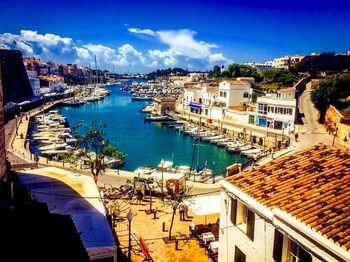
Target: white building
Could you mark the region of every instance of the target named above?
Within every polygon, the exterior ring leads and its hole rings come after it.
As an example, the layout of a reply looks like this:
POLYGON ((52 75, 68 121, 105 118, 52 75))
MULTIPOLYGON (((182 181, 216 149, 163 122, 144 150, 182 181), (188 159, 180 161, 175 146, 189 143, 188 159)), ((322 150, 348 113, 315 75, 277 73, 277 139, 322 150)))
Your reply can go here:
POLYGON ((48 88, 50 93, 51 92, 59 91, 65 88, 64 82, 62 77, 53 75, 49 75, 49 76, 39 76, 41 88, 48 88))
POLYGON ((273 66, 273 62, 271 61, 267 61, 269 62, 261 63, 246 63, 246 64, 251 66, 255 68, 260 71, 266 70, 267 69, 271 69, 273 66))
POLYGON ((350 225, 349 221, 350 191, 350 172, 349 165, 350 153, 344 149, 321 144, 295 154, 278 159, 262 166, 256 167, 248 171, 234 175, 221 182, 222 189, 219 240, 219 254, 218 258, 220 262, 254 262, 258 261, 275 262, 297 262, 350 261, 350 225))
POLYGON ((294 130, 294 126, 296 110, 295 87, 290 87, 292 88, 287 88, 278 90, 277 93, 269 94, 257 98, 257 113, 250 112, 249 123, 257 126, 266 127, 274 129, 285 130, 286 134, 294 130))
POLYGON ((274 59, 273 62, 273 67, 281 69, 287 69, 291 66, 294 66, 298 64, 305 56, 296 55, 294 56, 285 56, 278 58, 274 59))
POLYGON ((31 85, 33 92, 34 96, 40 96, 41 94, 40 86, 40 82, 39 78, 29 78, 29 81, 31 85))
POLYGON ((27 71, 28 78, 33 92, 34 96, 39 96, 41 95, 40 88, 40 80, 37 76, 37 72, 35 71, 31 71, 27 70, 26 73, 27 71))
POLYGON ((235 80, 231 81, 232 80, 226 80, 228 81, 224 81, 219 84, 219 96, 218 100, 219 106, 224 108, 228 108, 232 106, 244 106, 249 104, 251 86, 248 82, 244 81, 235 80))

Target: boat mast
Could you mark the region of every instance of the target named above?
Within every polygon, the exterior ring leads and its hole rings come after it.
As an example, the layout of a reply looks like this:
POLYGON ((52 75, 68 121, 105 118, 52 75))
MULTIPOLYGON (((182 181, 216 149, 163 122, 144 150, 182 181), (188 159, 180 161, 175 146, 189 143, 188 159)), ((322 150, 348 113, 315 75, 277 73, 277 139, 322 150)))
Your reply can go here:
POLYGON ((201 121, 201 116, 199 119, 199 127, 197 133, 197 142, 198 140, 197 145, 197 169, 199 169, 200 155, 200 137, 201 121))
POLYGON ((98 76, 97 63, 96 54, 94 58, 95 58, 95 63, 96 77, 96 84, 94 90, 94 95, 96 92, 96 88, 98 84, 98 76))

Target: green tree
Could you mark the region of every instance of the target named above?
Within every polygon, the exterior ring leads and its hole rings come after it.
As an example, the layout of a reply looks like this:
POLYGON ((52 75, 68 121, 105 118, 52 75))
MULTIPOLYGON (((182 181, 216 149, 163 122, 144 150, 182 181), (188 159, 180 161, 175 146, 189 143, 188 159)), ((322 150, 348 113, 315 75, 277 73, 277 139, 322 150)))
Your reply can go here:
POLYGON ((191 201, 191 197, 190 193, 192 189, 192 187, 189 187, 187 185, 183 192, 176 193, 170 198, 168 200, 167 204, 171 206, 172 211, 171 215, 172 215, 171 219, 171 223, 169 228, 169 232, 168 237, 170 241, 172 238, 172 227, 173 229, 175 215, 180 204, 182 202, 185 200, 191 201))
POLYGON ((311 94, 311 99, 315 106, 318 110, 320 114, 319 122, 323 123, 326 112, 329 106, 332 105, 339 109, 343 109, 346 105, 343 100, 349 96, 350 96, 350 73, 345 73, 343 74, 339 74, 332 76, 328 77, 323 81, 320 84, 318 88, 314 90, 311 94))
POLYGON ((316 75, 320 72, 331 72, 338 73, 350 68, 350 56, 346 55, 337 55, 333 52, 329 52, 327 53, 323 53, 317 56, 308 56, 304 57, 301 61, 296 67, 296 72, 308 72, 312 75, 316 75))
POLYGON ((263 77, 264 81, 269 83, 274 82, 277 75, 279 71, 278 69, 265 69, 267 70, 263 70, 261 73, 263 77))
POLYGON ((280 70, 276 73, 275 77, 274 82, 277 82, 279 86, 291 86, 295 83, 298 82, 299 78, 299 77, 290 72, 286 70, 280 70))
POLYGON ((79 123, 72 128, 76 141, 74 150, 71 151, 63 157, 71 164, 76 167, 84 162, 89 168, 97 184, 98 176, 104 173, 106 169, 116 165, 122 165, 125 161, 126 154, 120 151, 117 147, 110 144, 106 136, 104 129, 107 126, 102 122, 98 122, 94 121, 91 126, 85 125, 84 121, 80 119, 79 123))

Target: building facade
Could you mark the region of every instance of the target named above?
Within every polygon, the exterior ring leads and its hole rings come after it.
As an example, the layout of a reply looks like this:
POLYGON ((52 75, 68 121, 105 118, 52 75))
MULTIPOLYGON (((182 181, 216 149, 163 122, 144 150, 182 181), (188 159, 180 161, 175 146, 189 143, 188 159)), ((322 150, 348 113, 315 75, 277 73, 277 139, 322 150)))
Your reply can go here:
POLYGON ((350 261, 350 243, 349 204, 350 174, 349 163, 350 153, 344 149, 320 144, 289 156, 284 157, 242 173, 234 175, 221 182, 222 189, 221 198, 219 261, 226 262, 272 261, 281 262, 291 262, 350 261))
POLYGON ((219 85, 219 93, 218 102, 220 107, 229 108, 227 107, 236 106, 244 106, 249 104, 250 96, 250 92, 251 86, 248 82, 244 81, 235 80, 231 81, 222 81, 219 85))
POLYGON ((29 81, 33 91, 34 96, 39 96, 41 95, 40 84, 40 80, 37 76, 37 71, 33 71, 27 70, 27 73, 29 81))
POLYGON ((278 90, 277 93, 269 94, 257 98, 257 112, 250 112, 249 123, 258 126, 274 129, 284 130, 286 135, 294 130, 294 126, 296 111, 296 102, 295 95, 296 89, 293 87, 278 90))

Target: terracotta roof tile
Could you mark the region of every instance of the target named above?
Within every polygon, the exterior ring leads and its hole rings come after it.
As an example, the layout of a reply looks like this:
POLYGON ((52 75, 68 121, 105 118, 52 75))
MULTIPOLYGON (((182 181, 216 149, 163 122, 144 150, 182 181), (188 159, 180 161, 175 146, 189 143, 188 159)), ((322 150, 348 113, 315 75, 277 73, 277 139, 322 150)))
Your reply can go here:
POLYGON ((228 82, 232 85, 251 85, 246 81, 232 80, 224 80, 228 82))
POLYGON ((287 156, 239 174, 226 178, 226 181, 231 183, 263 205, 270 209, 276 207, 288 213, 296 219, 307 225, 320 234, 329 239, 347 251, 350 247, 350 152, 342 148, 327 146, 329 145, 320 144, 296 153, 291 156, 287 156))

